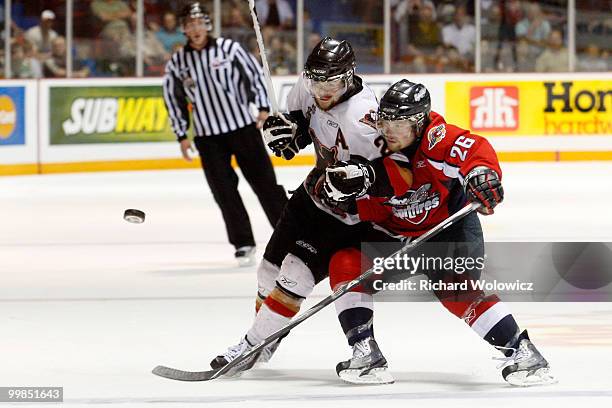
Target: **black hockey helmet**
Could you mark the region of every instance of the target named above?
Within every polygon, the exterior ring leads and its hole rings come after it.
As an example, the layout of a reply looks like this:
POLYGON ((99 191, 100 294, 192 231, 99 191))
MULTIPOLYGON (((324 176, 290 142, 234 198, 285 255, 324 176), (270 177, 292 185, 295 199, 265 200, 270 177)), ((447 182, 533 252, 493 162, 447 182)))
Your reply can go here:
POLYGON ((317 44, 308 57, 304 69, 305 85, 319 106, 323 109, 328 109, 335 105, 347 91, 353 88, 353 84, 355 63, 355 54, 350 44, 346 41, 340 41, 327 36, 317 44))
POLYGON ((421 139, 423 132, 429 123, 429 115, 431 111, 431 100, 430 95, 427 89, 423 84, 419 84, 403 79, 392 85, 385 93, 380 101, 377 113, 377 121, 380 126, 385 122, 402 121, 409 121, 418 139, 421 139))
POLYGON ((326 81, 350 74, 351 78, 354 72, 355 62, 355 55, 350 43, 344 40, 340 41, 327 36, 317 44, 308 56, 304 69, 304 73, 307 78, 317 81, 326 81))
POLYGON ((212 24, 209 13, 205 6, 201 2, 197 1, 192 1, 185 3, 179 14, 179 24, 183 27, 187 19, 195 19, 202 18, 204 21, 205 27, 207 31, 211 31, 213 29, 212 24))

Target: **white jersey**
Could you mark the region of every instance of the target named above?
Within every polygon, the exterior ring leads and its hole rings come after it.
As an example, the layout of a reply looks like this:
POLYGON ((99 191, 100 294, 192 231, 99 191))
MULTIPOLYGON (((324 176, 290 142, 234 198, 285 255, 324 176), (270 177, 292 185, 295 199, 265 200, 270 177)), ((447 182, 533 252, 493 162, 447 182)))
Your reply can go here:
POLYGON ((337 161, 346 161, 357 155, 369 161, 381 157, 384 151, 384 139, 378 133, 372 116, 378 108, 377 98, 371 88, 361 84, 361 78, 354 77, 357 86, 362 88, 359 92, 328 110, 324 111, 317 106, 313 97, 307 89, 302 76, 288 94, 287 105, 289 111, 301 111, 309 122, 309 133, 314 145, 316 160, 316 166, 304 182, 304 186, 316 205, 322 210, 332 215, 346 224, 355 224, 359 222, 358 216, 346 215, 342 216, 334 213, 320 203, 313 193, 313 187, 325 168, 337 161))

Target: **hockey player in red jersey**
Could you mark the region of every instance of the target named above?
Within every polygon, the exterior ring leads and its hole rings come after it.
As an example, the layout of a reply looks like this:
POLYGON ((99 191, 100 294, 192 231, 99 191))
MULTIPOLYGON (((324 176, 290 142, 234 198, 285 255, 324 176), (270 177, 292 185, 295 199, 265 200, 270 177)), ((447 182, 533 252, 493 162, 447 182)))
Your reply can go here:
MULTIPOLYGON (((367 162, 350 160, 327 167, 322 201, 339 211, 357 214, 361 221, 369 221, 387 232, 390 240, 399 245, 407 239, 421 235, 472 200, 481 204, 479 212, 491 215, 504 196, 501 180, 502 173, 494 150, 486 139, 446 122, 442 116, 430 110, 430 96, 425 86, 404 80, 394 84, 382 98, 377 113, 377 128, 385 139, 389 152, 402 152, 410 162, 396 161, 389 157, 367 162)), ((463 291, 435 290, 434 294, 449 311, 466 322, 481 337, 505 354, 502 377, 511 384, 521 386, 553 383, 555 379, 550 375, 548 363, 530 340, 526 331, 521 331, 507 306, 495 295, 486 295, 481 289, 463 291)), ((353 350, 352 358, 337 365, 336 371, 343 380, 353 383, 381 383, 380 354, 371 329, 373 315, 354 305, 351 296, 343 296, 335 302, 341 325, 353 350)), ((442 245, 443 252, 457 256, 466 248, 456 243, 469 243, 471 257, 484 256, 484 240, 478 216, 473 213, 430 240, 442 245)), ((337 252, 330 260, 330 283, 333 289, 355 278, 371 265, 359 250, 348 248, 337 252)), ((474 276, 439 270, 423 272, 432 281, 456 281, 479 278, 480 270, 474 276)), ((352 293, 364 297, 372 295, 365 285, 355 288, 352 293)), ((397 280, 399 276, 385 276, 386 279, 397 280)), ((363 241, 372 240, 364 235, 363 241)), ((386 373, 386 383, 391 375, 386 373)))

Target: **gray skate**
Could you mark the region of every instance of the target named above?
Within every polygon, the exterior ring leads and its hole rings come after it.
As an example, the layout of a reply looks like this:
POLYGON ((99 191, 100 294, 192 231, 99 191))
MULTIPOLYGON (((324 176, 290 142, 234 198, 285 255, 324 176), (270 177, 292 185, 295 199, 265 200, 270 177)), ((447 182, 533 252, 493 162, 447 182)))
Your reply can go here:
MULTIPOLYGON (((529 339, 526 329, 519 335, 519 343, 517 348, 509 348, 514 351, 511 356, 498 359, 504 361, 498 368, 502 368, 502 375, 505 380, 512 385, 517 386, 528 386, 554 384, 558 380, 550 374, 550 365, 529 339)), ((500 349, 510 349, 505 347, 497 347, 500 349)))
POLYGON ((394 382, 394 379, 387 369, 388 367, 387 362, 379 348, 374 338, 369 337, 358 342, 353 345, 353 355, 351 359, 338 363, 336 367, 336 371, 339 377, 346 382, 354 384, 389 384, 394 382))

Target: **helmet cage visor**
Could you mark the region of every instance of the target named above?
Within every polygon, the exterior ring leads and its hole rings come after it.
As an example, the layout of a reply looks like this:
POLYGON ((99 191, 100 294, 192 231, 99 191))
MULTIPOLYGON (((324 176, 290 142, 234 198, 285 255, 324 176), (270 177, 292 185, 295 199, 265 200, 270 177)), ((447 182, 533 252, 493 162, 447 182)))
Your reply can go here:
POLYGON ((378 132, 383 136, 391 136, 393 137, 408 136, 412 133, 418 133, 418 129, 422 125, 425 115, 423 111, 409 116, 401 116, 389 114, 385 114, 384 112, 379 112, 376 124, 378 132))
POLYGON ((304 75, 306 87, 313 97, 318 98, 340 96, 344 94, 348 89, 351 83, 351 80, 353 76, 353 70, 350 70, 344 73, 330 77, 313 74, 305 70, 304 75))

